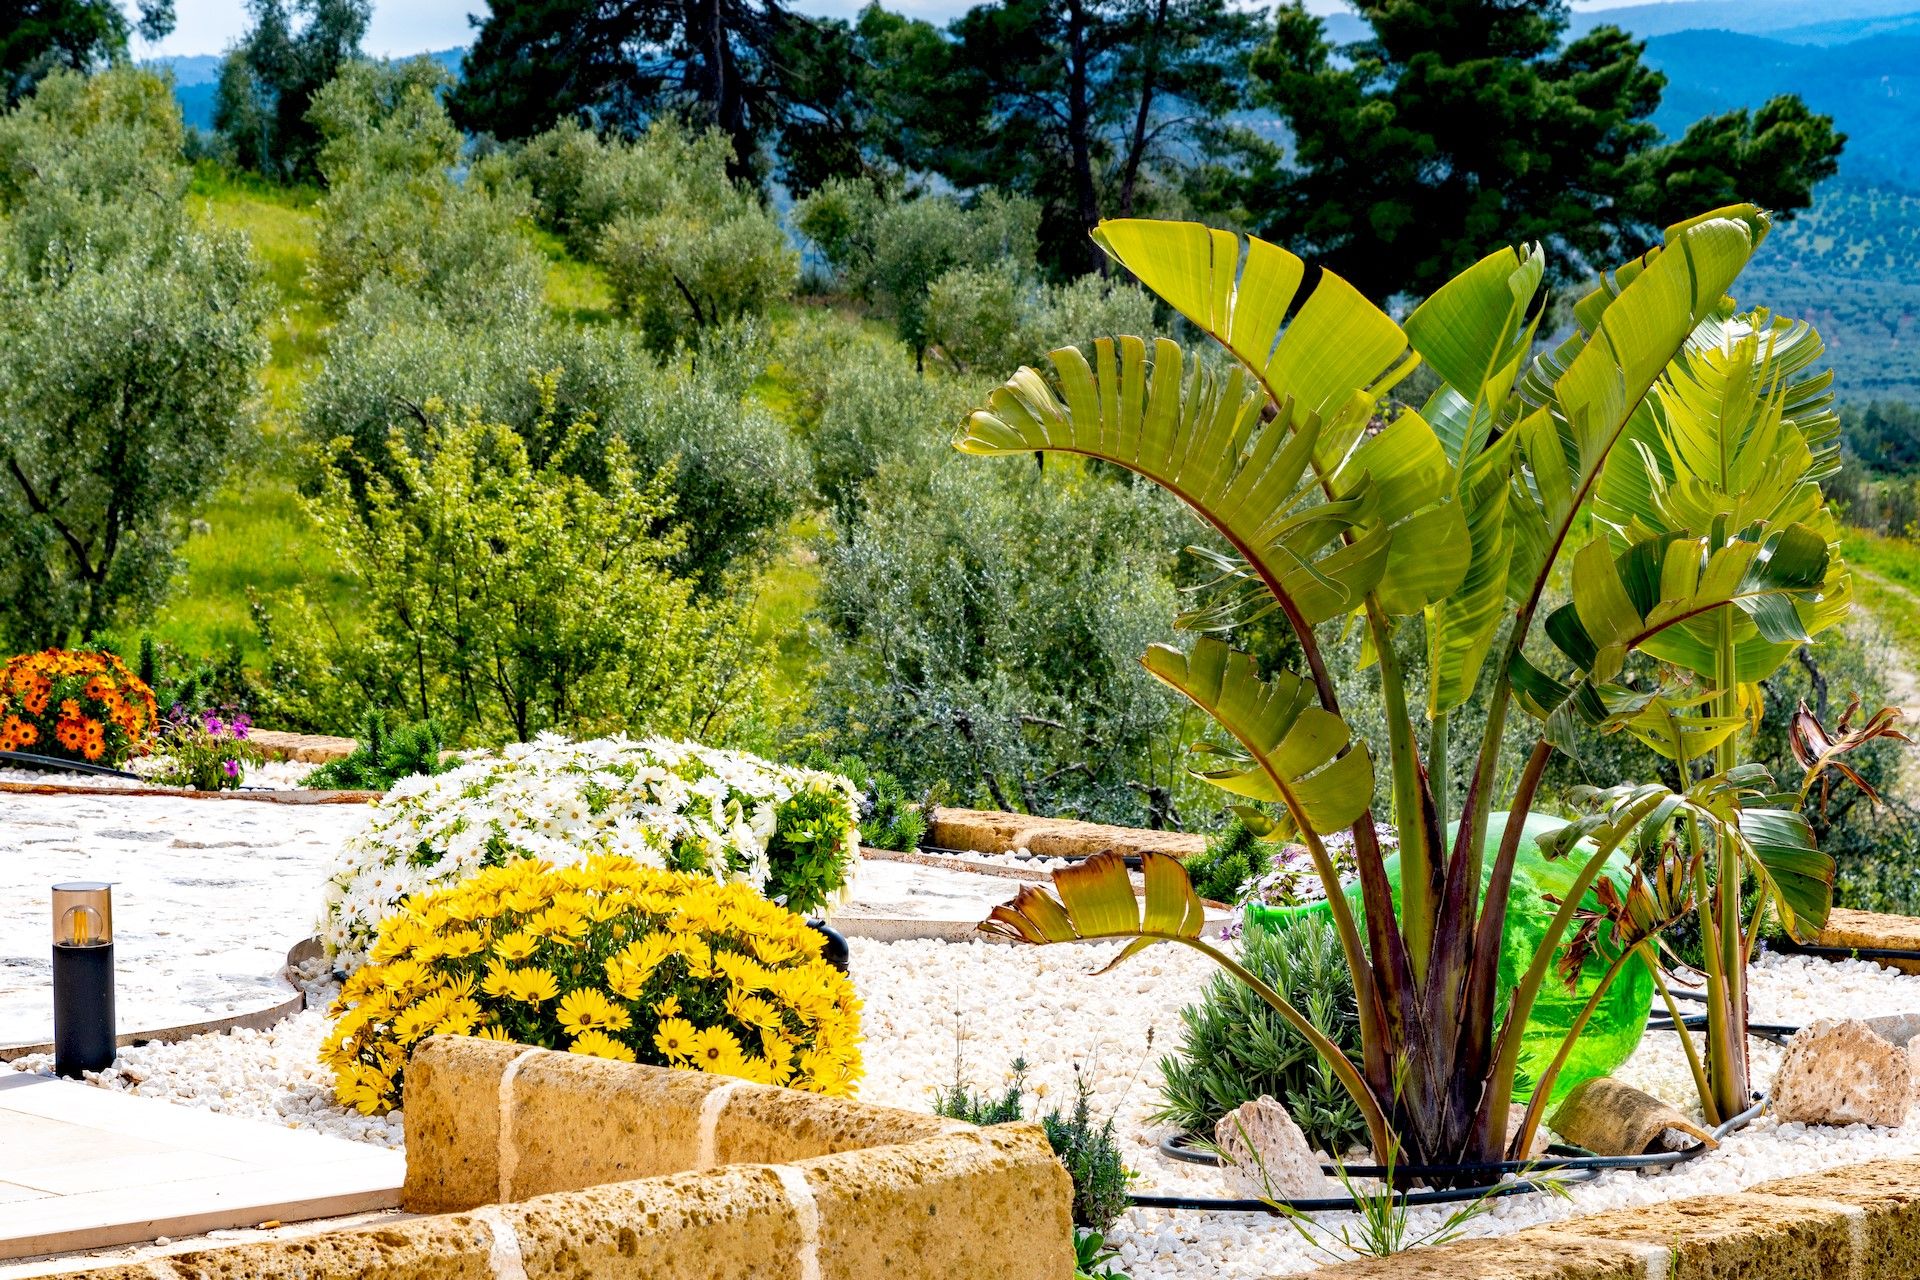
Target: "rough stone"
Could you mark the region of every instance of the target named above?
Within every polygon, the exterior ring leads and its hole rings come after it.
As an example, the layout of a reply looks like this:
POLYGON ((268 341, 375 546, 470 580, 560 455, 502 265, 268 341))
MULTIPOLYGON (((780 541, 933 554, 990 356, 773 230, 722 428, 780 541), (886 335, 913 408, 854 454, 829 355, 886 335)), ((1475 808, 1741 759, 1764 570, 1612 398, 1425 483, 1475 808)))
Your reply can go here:
POLYGON ((994 1277, 998 1280, 1071 1280, 1074 1270, 1070 1180, 1037 1124, 1018 1123, 897 1146, 837 1154, 799 1163, 819 1215, 820 1280, 898 1280, 902 1277, 994 1277))
POLYGON ((1907 1051, 1880 1037, 1863 1021, 1822 1019, 1801 1030, 1791 1039, 1772 1086, 1772 1110, 1782 1121, 1841 1125, 1859 1123, 1889 1127, 1901 1125, 1913 1100, 1913 1067, 1907 1051))
POLYGON ((94 1280, 310 1280, 326 1277, 354 1277, 358 1280, 495 1280, 490 1260, 493 1232, 476 1218, 460 1215, 395 1222, 368 1229, 332 1232, 297 1238, 253 1243, 172 1256, 102 1270, 77 1273, 94 1280))
POLYGON ((718 1164, 791 1162, 845 1151, 917 1141, 951 1131, 954 1123, 931 1115, 845 1101, 793 1090, 751 1086, 729 1092, 714 1129, 713 1159, 718 1164))
POLYGON ((1232 1110, 1217 1122, 1213 1135, 1229 1178, 1242 1198, 1290 1199, 1331 1197, 1341 1192, 1323 1173, 1319 1158, 1284 1105, 1267 1095, 1232 1110))
POLYGON ((759 1280, 802 1280, 803 1228, 778 1174, 772 1168, 741 1166, 543 1196, 497 1210, 515 1233, 528 1280, 709 1280, 719 1277, 759 1280))
POLYGON ((1379 1258, 1367 1258, 1323 1268, 1285 1280, 1592 1280, 1648 1280, 1652 1274, 1668 1275, 1649 1268, 1650 1250, 1624 1242, 1605 1242, 1555 1234, 1549 1227, 1506 1236, 1468 1239, 1379 1258))
MULTIPOLYGON (((1841 908, 1834 908, 1829 914, 1827 922, 1813 940, 1816 945, 1830 947, 1920 951, 1920 919, 1841 908)), ((1913 959, 1878 959, 1874 962, 1911 974, 1920 973, 1920 957, 1913 959)))
POLYGON ((1812 1199, 1850 1206, 1860 1212, 1858 1246, 1852 1280, 1909 1280, 1920 1273, 1920 1160, 1885 1160, 1760 1184, 1750 1189, 1751 1193, 1812 1199))
POLYGON ((268 759, 289 760, 319 764, 346 758, 358 747, 355 739, 321 735, 312 735, 260 729, 250 731, 249 739, 268 759))
POLYGON ((942 807, 933 811, 926 840, 933 847, 993 853, 1025 848, 1036 854, 1055 857, 1082 858, 1109 851, 1132 855, 1150 851, 1165 853, 1183 860, 1205 850, 1205 838, 1196 834, 1120 827, 1019 814, 942 807))
POLYGON ((406 1069, 403 1113, 407 1146, 407 1171, 401 1205, 411 1213, 430 1213, 464 1209, 496 1201, 498 1190, 499 1124, 499 1081, 505 1069, 526 1047, 475 1038, 436 1036, 417 1045, 406 1069))
POLYGON ((1733 1196, 1702 1196, 1575 1219, 1550 1227, 1534 1228, 1506 1237, 1517 1245, 1553 1250, 1570 1237, 1633 1243, 1665 1261, 1659 1274, 1689 1280, 1828 1280, 1849 1276, 1853 1255, 1853 1217, 1846 1206, 1826 1201, 1782 1196, 1745 1194, 1733 1196))

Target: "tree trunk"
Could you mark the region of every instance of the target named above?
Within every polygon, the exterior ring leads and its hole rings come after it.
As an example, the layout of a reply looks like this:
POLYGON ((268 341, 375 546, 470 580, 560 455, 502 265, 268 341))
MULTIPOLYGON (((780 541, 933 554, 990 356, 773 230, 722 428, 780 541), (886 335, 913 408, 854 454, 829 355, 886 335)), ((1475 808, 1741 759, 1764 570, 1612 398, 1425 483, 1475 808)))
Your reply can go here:
POLYGON ((708 113, 713 124, 727 134, 734 145, 728 167, 729 176, 736 180, 753 181, 755 174, 753 162, 757 146, 734 53, 725 0, 688 0, 684 13, 687 43, 697 59, 698 70, 689 69, 690 87, 708 113))
MULTIPOLYGON (((1088 16, 1082 0, 1070 0, 1068 10, 1068 134, 1077 217, 1083 231, 1090 232, 1099 220, 1098 202, 1093 179, 1091 157, 1092 140, 1091 109, 1088 65, 1090 58, 1087 36, 1088 16)), ((1104 274, 1106 257, 1090 239, 1085 244, 1089 271, 1104 274)))
POLYGON ((1124 218, 1132 217, 1138 173, 1143 160, 1151 108, 1156 89, 1161 53, 1164 42, 1169 0, 1156 0, 1154 17, 1146 43, 1146 60, 1143 68, 1136 116, 1123 170, 1118 199, 1117 216, 1124 218))

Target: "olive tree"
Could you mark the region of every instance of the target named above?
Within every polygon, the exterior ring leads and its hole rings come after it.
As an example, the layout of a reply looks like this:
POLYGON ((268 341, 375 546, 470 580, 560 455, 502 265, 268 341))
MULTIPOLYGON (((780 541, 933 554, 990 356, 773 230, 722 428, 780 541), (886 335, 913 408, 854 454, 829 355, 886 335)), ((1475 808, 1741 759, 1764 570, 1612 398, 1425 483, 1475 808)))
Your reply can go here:
POLYGON ((201 229, 185 216, 179 121, 162 79, 118 67, 91 79, 56 72, 0 126, 0 382, 0 637, 16 645, 49 646, 96 634, 130 611, 154 607, 176 574, 188 513, 213 490, 248 435, 264 345, 259 331, 264 309, 245 240, 201 229))

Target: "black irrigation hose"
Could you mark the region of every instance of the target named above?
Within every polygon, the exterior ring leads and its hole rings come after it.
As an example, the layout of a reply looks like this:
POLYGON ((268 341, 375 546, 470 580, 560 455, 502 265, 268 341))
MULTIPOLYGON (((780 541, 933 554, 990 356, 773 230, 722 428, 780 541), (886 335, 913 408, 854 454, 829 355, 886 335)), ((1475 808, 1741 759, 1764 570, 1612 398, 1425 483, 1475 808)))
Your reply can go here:
POLYGON ((64 771, 90 775, 139 780, 139 775, 105 766, 17 751, 0 751, 0 760, 47 771, 64 771))
POLYGON ((1898 948, 1824 946, 1795 943, 1783 939, 1769 944, 1769 949, 1786 954, 1796 954, 1823 959, 1856 959, 1920 962, 1920 951, 1898 948))
MULTIPOLYGON (((1610 1170, 1663 1168, 1693 1160, 1710 1148, 1702 1142, 1680 1150, 1633 1156, 1606 1157, 1589 1154, 1552 1155, 1556 1152, 1573 1153, 1579 1148, 1551 1147, 1549 1157, 1533 1161, 1507 1161, 1454 1165, 1400 1166, 1393 1171, 1396 1176, 1426 1179, 1510 1173, 1538 1174, 1563 1173, 1574 1175, 1550 1180, 1558 1186, 1589 1181, 1610 1170)), ((1263 1212, 1277 1216, 1288 1209, 1305 1213, 1355 1210, 1359 1206, 1352 1196, 1287 1200, 1273 1204, 1260 1200, 1175 1196, 1129 1195, 1133 1207, 1224 1212, 1263 1212)), ((1537 1192, 1546 1188, 1546 1181, 1523 1177, 1505 1185, 1412 1191, 1396 1198, 1399 1205, 1415 1207, 1537 1192)), ((1177 1134, 1161 1140, 1160 1151, 1171 1158, 1192 1163, 1218 1164, 1218 1157, 1184 1144, 1189 1135, 1177 1134)), ((1711 1131, 1716 1142, 1743 1127, 1763 1110, 1764 1099, 1711 1131)), ((1382 1166, 1346 1166, 1348 1177, 1384 1177, 1388 1171, 1382 1166)), ((1322 1171, 1330 1176, 1339 1171, 1332 1164, 1322 1164, 1322 1171)))

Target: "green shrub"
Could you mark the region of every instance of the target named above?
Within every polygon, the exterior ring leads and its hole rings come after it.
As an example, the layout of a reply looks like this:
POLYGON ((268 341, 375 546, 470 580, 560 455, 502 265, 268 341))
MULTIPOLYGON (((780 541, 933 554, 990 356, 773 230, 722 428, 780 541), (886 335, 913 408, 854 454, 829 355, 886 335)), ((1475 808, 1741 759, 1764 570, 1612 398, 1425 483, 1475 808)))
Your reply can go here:
POLYGON ((897 851, 909 851, 917 848, 927 829, 927 803, 916 801, 899 779, 887 771, 870 769, 856 756, 834 757, 818 750, 805 754, 804 767, 830 772, 846 777, 853 783, 860 796, 859 830, 861 843, 868 847, 897 851))
MULTIPOLYGON (((1160 1060, 1162 1107, 1154 1118, 1210 1137, 1216 1121, 1238 1106, 1266 1094, 1284 1103, 1310 1141, 1329 1154, 1340 1154, 1366 1133, 1358 1111, 1322 1059, 1287 1023, 1244 984, 1222 973, 1213 976, 1199 1001, 1181 1010, 1182 1043, 1160 1060)), ((1243 937, 1241 963, 1309 1016, 1317 1027, 1349 1052, 1357 1052, 1359 1037, 1352 981, 1331 923, 1316 916, 1282 921, 1273 929, 1249 929, 1243 937)))
POLYGON ((1210 836, 1203 854, 1186 860, 1185 866, 1195 890, 1204 898, 1231 905, 1243 884, 1256 873, 1256 865, 1263 855, 1261 843, 1237 816, 1230 818, 1224 827, 1210 836))
POLYGON ((672 567, 707 591, 718 589, 729 569, 762 555, 798 510, 806 492, 805 458, 788 429, 750 395, 750 386, 767 364, 758 338, 714 333, 694 358, 660 359, 625 327, 581 327, 503 316, 480 329, 457 325, 396 287, 369 287, 353 301, 336 330, 323 370, 305 394, 300 421, 304 436, 318 449, 344 438, 351 451, 337 461, 356 475, 356 490, 373 471, 395 479, 389 436, 416 454, 426 447, 425 404, 433 398, 513 428, 526 443, 533 465, 544 465, 561 438, 552 423, 590 423, 590 434, 564 465, 598 488, 605 484, 607 448, 618 439, 642 474, 668 473, 673 520, 684 527, 684 544, 672 557, 672 567), (547 382, 529 379, 529 370, 552 371, 553 414, 546 416, 547 382))
POLYGON ((562 431, 553 419, 550 379, 536 436, 560 441, 537 466, 518 431, 428 403, 424 449, 393 442, 394 481, 375 475, 357 495, 348 469, 336 454, 310 507, 341 568, 357 585, 365 614, 357 629, 343 629, 295 595, 264 628, 273 664, 272 684, 294 715, 324 724, 353 724, 366 706, 400 709, 420 720, 436 719, 466 741, 526 740, 540 732, 656 731, 717 737, 759 700, 763 666, 740 609, 731 599, 695 602, 690 584, 669 569, 681 546, 666 477, 643 478, 620 440, 606 449, 604 484, 596 488, 568 471, 569 458, 594 433, 582 422, 562 431))
POLYGON ((436 774, 453 767, 458 761, 447 755, 448 744, 440 724, 432 719, 414 723, 401 723, 389 729, 385 713, 373 708, 363 715, 356 733, 356 748, 347 757, 320 765, 307 776, 302 785, 311 789, 388 791, 401 778, 436 774))
MULTIPOLYGON (((1052 1151, 1069 1173, 1074 1187, 1072 1214, 1075 1227, 1105 1233, 1129 1205, 1127 1188, 1133 1176, 1125 1166, 1117 1140, 1115 1119, 1095 1120, 1092 1113, 1092 1087, 1076 1063, 1073 1104, 1066 1110, 1052 1109, 1040 1118, 1052 1151)), ((960 1078, 937 1095, 936 1111, 940 1116, 982 1126, 1009 1123, 1023 1118, 1026 1062, 1016 1058, 1011 1067, 1014 1078, 1001 1094, 977 1094, 960 1078)))
POLYGON ((1139 666, 1139 655, 1176 596, 1168 574, 1183 532, 1154 491, 1069 463, 982 470, 941 460, 924 469, 899 464, 883 469, 867 489, 866 511, 857 522, 833 528, 821 552, 822 672, 811 715, 823 749, 856 756, 919 791, 945 781, 958 803, 1141 825, 1150 812, 1146 788, 1179 786, 1177 758, 1166 743, 1178 717, 1174 701, 1139 666))
POLYGON ((535 309, 542 298, 543 266, 522 229, 530 204, 508 181, 499 163, 476 162, 456 179, 462 141, 437 96, 446 72, 426 59, 400 64, 351 63, 315 97, 312 114, 326 140, 319 159, 329 189, 319 205, 319 242, 308 274, 315 293, 338 312, 372 280, 385 280, 428 303, 450 321, 472 328, 535 309))
POLYGON ((1039 367, 1050 350, 1120 334, 1151 335, 1154 331, 1153 303, 1138 287, 1087 277, 1062 285, 1040 284, 1032 271, 1023 272, 1013 264, 1002 262, 983 267, 960 267, 933 281, 928 293, 926 333, 946 362, 961 371, 1006 371, 1023 364, 1039 367))
POLYGON ((89 79, 63 72, 48 76, 20 107, 0 121, 0 472, 0 646, 41 649, 104 634, 117 622, 154 609, 176 578, 189 513, 218 486, 253 434, 265 307, 244 236, 203 228, 182 203, 188 174, 179 152, 180 123, 163 79, 118 67, 89 79))

